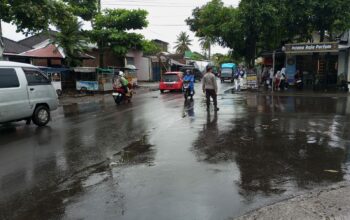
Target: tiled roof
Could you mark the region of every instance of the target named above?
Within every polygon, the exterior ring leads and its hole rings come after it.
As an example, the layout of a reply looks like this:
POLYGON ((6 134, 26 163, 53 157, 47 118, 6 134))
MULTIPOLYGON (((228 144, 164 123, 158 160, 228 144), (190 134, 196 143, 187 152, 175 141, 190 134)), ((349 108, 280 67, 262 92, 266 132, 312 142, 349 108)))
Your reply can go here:
POLYGON ((29 50, 32 49, 32 48, 22 45, 19 43, 4 37, 3 36, 4 49, 4 53, 11 54, 18 54, 29 50))

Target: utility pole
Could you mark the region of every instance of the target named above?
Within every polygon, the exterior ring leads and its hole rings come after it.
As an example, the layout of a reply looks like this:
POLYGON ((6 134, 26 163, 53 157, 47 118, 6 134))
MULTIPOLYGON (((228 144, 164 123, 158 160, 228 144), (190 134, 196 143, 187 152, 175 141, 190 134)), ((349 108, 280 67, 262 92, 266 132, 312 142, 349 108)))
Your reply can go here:
POLYGON ((2 37, 2 24, 1 26, 2 21, 0 18, 0 60, 3 60, 3 57, 4 45, 2 37))

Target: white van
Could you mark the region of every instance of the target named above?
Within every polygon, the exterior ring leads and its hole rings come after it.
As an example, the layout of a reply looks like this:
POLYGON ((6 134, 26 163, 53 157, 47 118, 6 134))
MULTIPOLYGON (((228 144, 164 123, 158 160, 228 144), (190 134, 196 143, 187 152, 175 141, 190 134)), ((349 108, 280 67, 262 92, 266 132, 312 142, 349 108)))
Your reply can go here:
POLYGON ((0 61, 0 123, 15 121, 24 120, 29 124, 31 120, 38 126, 44 126, 50 121, 50 111, 57 109, 58 105, 58 98, 56 92, 48 78, 37 68, 33 65, 21 63, 4 61, 0 61))

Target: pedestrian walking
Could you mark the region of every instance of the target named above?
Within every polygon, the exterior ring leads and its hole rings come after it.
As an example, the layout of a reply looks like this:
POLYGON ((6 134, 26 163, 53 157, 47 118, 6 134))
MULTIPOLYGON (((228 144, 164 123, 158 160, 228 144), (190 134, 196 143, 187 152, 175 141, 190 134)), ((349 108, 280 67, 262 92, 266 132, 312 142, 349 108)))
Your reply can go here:
POLYGON ((212 72, 212 67, 208 67, 207 69, 207 73, 204 76, 202 81, 202 85, 203 93, 207 94, 206 95, 206 100, 207 110, 209 110, 210 106, 210 98, 212 98, 214 103, 214 109, 215 111, 219 111, 219 109, 217 106, 217 92, 218 88, 215 76, 212 72))
POLYGON ((287 88, 287 80, 286 69, 284 66, 281 70, 280 86, 281 91, 282 90, 286 90, 287 88))
POLYGON ((280 89, 280 85, 282 74, 281 76, 281 71, 277 71, 276 76, 275 74, 274 89, 275 91, 279 91, 280 89))

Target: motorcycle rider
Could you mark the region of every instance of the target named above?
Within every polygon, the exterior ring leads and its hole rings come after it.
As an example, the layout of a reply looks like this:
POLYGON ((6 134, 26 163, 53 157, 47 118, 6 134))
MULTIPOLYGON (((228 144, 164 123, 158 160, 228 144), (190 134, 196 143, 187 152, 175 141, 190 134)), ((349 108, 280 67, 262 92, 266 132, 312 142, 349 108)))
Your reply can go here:
POLYGON ((129 92, 128 84, 130 83, 128 81, 125 77, 124 72, 120 71, 119 72, 119 80, 123 89, 124 89, 125 93, 126 96, 129 92))
POLYGON ((303 76, 301 71, 299 70, 297 70, 294 76, 295 80, 295 83, 298 89, 302 89, 303 87, 303 82, 302 80, 303 76))
POLYGON ((190 70, 186 70, 186 75, 184 76, 183 81, 187 81, 189 82, 189 86, 190 92, 194 94, 194 85, 195 79, 193 73, 192 75, 190 70))

